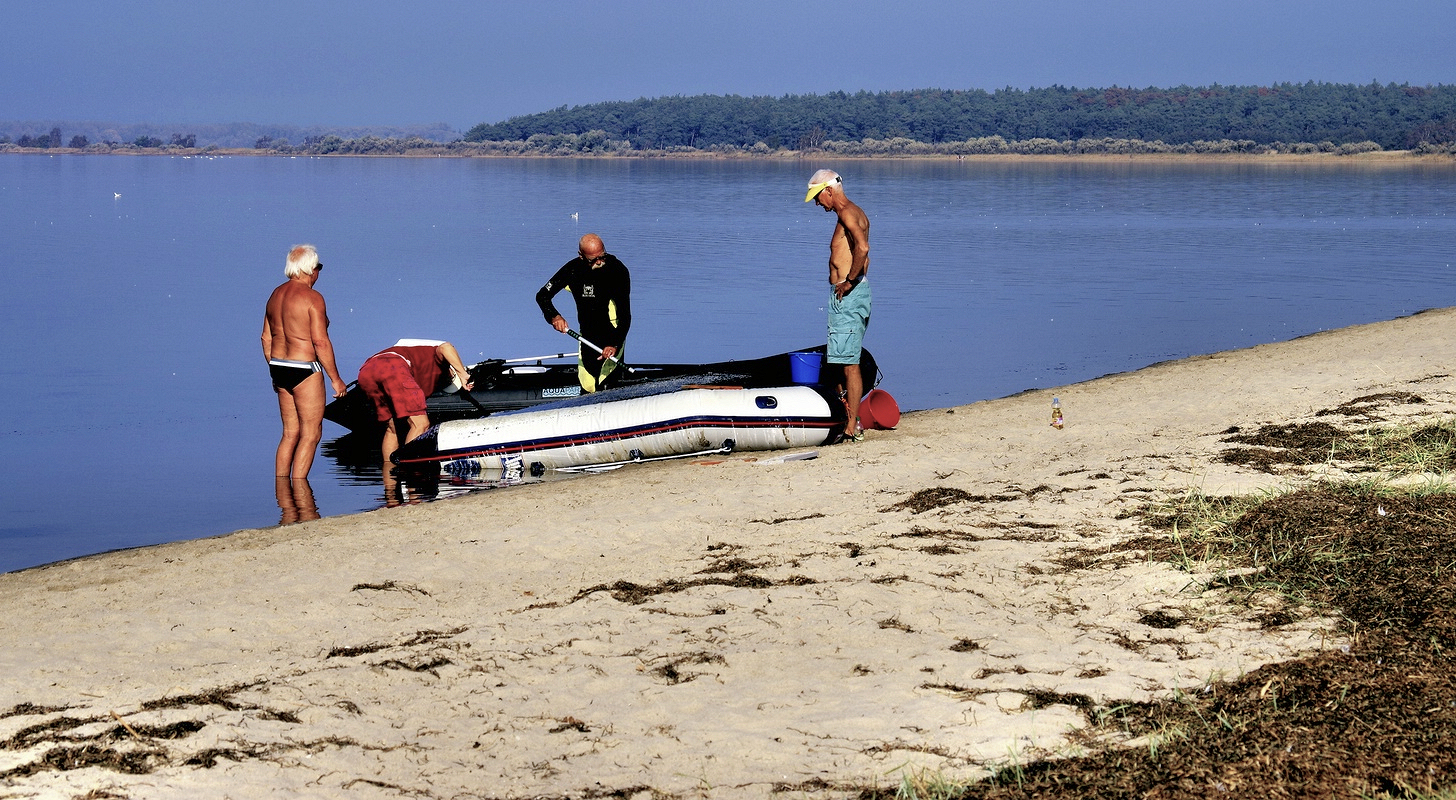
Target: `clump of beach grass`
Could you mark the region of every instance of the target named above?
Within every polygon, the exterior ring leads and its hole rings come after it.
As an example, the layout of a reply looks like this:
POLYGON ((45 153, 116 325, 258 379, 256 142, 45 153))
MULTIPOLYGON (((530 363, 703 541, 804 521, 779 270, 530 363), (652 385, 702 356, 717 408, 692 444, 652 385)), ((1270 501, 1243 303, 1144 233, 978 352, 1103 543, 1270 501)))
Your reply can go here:
POLYGON ((1419 425, 1403 425, 1368 429, 1335 441, 1333 456, 1341 460, 1358 462, 1382 475, 1394 477, 1416 474, 1444 474, 1456 469, 1456 419, 1446 419, 1419 425))
POLYGON ((900 780, 893 795, 895 800, 952 800, 961 796, 968 785, 967 781, 954 778, 936 770, 900 768, 899 773, 900 780))

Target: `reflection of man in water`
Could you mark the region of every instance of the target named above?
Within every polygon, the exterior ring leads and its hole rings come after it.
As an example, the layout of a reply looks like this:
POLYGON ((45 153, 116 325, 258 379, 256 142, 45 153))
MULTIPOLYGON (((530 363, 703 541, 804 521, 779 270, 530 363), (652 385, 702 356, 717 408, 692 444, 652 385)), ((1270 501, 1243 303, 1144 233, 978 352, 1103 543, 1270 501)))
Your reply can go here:
POLYGON ((281 514, 280 526, 308 520, 320 519, 320 516, 310 484, 305 478, 292 479, 278 475, 275 479, 275 494, 281 514))
POLYGON ((579 345, 579 378, 584 391, 591 392, 609 388, 620 373, 618 369, 631 321, 630 300, 630 275, 625 265, 613 255, 606 253, 603 242, 597 234, 588 234, 580 238, 578 257, 564 264, 536 294, 536 300, 545 318, 558 332, 566 333, 570 327, 551 302, 552 298, 563 289, 568 289, 575 299, 581 337, 603 349, 600 354, 585 345, 579 345))
POLYGON ((859 364, 863 339, 870 317, 871 295, 867 277, 869 258, 869 221, 864 211, 845 196, 841 177, 832 170, 820 169, 810 179, 805 202, 813 201, 826 211, 836 213, 837 220, 830 244, 829 269, 828 330, 827 363, 842 365, 848 412, 845 437, 857 441, 863 437, 858 428, 858 409, 863 392, 863 380, 859 364))
POLYGON ((404 505, 420 504, 426 499, 437 494, 436 490, 428 486, 420 488, 422 482, 438 481, 438 474, 432 476, 414 475, 408 483, 400 480, 394 470, 394 464, 386 462, 383 471, 383 497, 386 507, 392 508, 404 505))
POLYGON ((306 244, 293 247, 288 254, 285 271, 288 280, 274 290, 266 304, 261 340, 278 400, 283 431, 275 458, 275 477, 307 478, 322 431, 323 410, 326 403, 323 372, 330 378, 334 398, 342 396, 346 389, 344 381, 340 378, 328 332, 329 323, 323 296, 313 288, 323 266, 314 247, 306 244))

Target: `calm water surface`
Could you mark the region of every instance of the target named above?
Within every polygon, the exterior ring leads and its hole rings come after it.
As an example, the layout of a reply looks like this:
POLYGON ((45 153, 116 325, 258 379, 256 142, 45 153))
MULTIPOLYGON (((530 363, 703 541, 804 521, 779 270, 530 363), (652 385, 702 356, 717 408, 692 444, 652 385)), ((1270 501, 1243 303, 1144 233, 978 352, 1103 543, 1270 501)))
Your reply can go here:
MULTIPOLYGON (((362 359, 402 336, 449 338, 468 359, 535 355, 571 349, 540 317, 531 298, 539 284, 573 254, 579 235, 597 231, 634 272, 634 325, 628 353, 636 361, 708 361, 767 355, 823 341, 824 265, 832 218, 801 198, 806 176, 820 166, 836 167, 871 218, 876 308, 866 343, 881 362, 885 388, 907 409, 940 407, 1083 380, 1164 360, 1262 343, 1454 304, 1451 265, 1456 259, 1456 164, 1389 167, 1162 163, 792 162, 219 158, 9 155, 0 157, 0 253, 8 272, 0 313, 13 353, 0 367, 12 408, 1 441, 0 572, 111 549, 277 524, 282 516, 271 473, 279 422, 258 340, 264 299, 279 282, 288 246, 311 241, 328 266, 317 287, 329 302, 340 369, 352 380, 362 359)), ((327 445, 310 478, 319 510, 330 516, 379 508, 384 499, 376 472, 340 461, 327 445)), ((325 445, 344 430, 325 422, 325 445)))

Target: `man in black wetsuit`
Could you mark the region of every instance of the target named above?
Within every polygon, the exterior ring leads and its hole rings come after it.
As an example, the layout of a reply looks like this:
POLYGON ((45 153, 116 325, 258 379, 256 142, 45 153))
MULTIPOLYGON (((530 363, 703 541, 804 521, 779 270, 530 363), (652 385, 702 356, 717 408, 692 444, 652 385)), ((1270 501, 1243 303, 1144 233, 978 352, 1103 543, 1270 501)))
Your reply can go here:
POLYGON ((552 298, 565 288, 575 297, 581 337, 602 349, 601 354, 583 344, 579 346, 579 379, 585 392, 592 392, 609 388, 621 371, 624 343, 631 323, 629 270, 618 258, 606 252, 601 238, 596 234, 587 234, 580 239, 578 257, 564 264, 536 294, 536 300, 546 320, 559 332, 566 333, 570 327, 553 305, 552 298))

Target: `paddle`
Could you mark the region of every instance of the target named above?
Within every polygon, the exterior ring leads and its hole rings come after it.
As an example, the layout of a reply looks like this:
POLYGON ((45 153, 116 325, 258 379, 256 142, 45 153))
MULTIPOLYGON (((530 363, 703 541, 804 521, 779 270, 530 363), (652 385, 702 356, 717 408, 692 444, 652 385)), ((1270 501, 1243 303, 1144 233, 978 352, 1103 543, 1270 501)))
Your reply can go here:
MULTIPOLYGON (((470 389, 466 388, 464 384, 459 380, 459 376, 454 376, 455 395, 464 396, 471 405, 484 416, 489 416, 490 412, 485 409, 474 397, 470 389)), ((469 380, 469 369, 467 368, 465 377, 469 380)), ((452 367, 451 371, 454 371, 452 367)))
MULTIPOLYGON (((502 365, 509 364, 539 362, 544 360, 574 357, 576 353, 558 353, 554 354, 501 360, 497 363, 502 365)), ((474 397, 471 391, 462 386, 456 390, 456 394, 463 395, 472 406, 483 415, 489 416, 491 412, 486 409, 474 397)), ((476 367, 481 365, 476 363, 476 367)))
POLYGON ((474 397, 471 390, 467 389, 462 386, 456 393, 465 397, 469 403, 473 406, 484 416, 489 416, 490 412, 485 409, 474 397))
MULTIPOLYGON (((565 333, 590 348, 605 356, 603 348, 586 339, 577 332, 568 328, 565 333)), ((619 363, 617 358, 613 357, 608 357, 608 359, 615 363, 619 363)))
MULTIPOLYGON (((615 364, 622 366, 620 360, 614 356, 612 357, 606 357, 602 348, 578 334, 575 330, 567 329, 565 333, 583 344, 596 351, 615 364)), ((630 367, 624 367, 630 373, 635 371, 630 367)))
POLYGON ((577 353, 558 353, 556 354, 509 359, 504 359, 500 363, 505 364, 526 363, 544 361, 542 360, 560 359, 576 357, 577 353))

